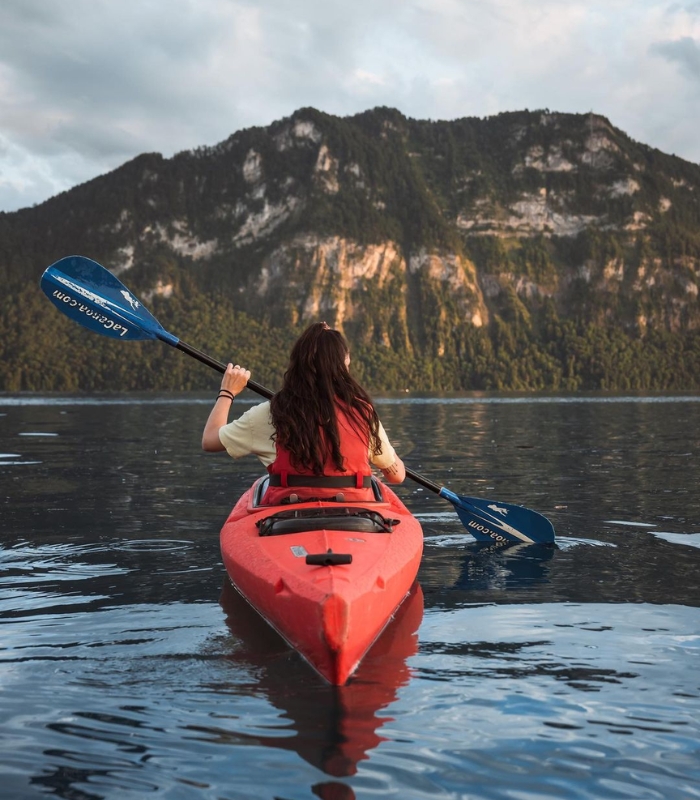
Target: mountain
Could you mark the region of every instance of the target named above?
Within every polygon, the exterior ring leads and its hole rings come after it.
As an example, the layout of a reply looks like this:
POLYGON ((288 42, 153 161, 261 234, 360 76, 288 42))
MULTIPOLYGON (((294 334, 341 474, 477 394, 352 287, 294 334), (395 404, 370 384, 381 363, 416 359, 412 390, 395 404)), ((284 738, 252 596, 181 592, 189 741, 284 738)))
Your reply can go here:
POLYGON ((219 145, 165 157, 145 153, 113 171, 31 208, 0 216, 0 276, 8 289, 0 305, 0 390, 188 389, 216 385, 216 379, 157 344, 120 344, 93 336, 61 317, 38 291, 38 278, 45 267, 62 256, 80 252, 107 266, 148 304, 168 330, 218 358, 250 364, 259 380, 278 386, 290 342, 307 322, 322 319, 343 330, 352 344, 354 371, 373 389, 447 390, 454 389, 626 389, 697 390, 700 386, 700 166, 636 142, 602 116, 525 111, 451 121, 414 120, 386 107, 341 119, 307 107, 265 128, 241 130, 219 145))

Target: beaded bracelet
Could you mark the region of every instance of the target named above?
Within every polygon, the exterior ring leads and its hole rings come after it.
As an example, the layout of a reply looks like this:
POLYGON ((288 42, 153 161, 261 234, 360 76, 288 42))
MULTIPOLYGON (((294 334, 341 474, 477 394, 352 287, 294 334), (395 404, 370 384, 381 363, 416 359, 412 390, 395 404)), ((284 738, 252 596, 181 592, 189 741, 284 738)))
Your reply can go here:
POLYGON ((232 402, 235 398, 235 395, 231 392, 228 390, 224 390, 222 389, 217 396, 217 400, 222 397, 228 397, 232 402))

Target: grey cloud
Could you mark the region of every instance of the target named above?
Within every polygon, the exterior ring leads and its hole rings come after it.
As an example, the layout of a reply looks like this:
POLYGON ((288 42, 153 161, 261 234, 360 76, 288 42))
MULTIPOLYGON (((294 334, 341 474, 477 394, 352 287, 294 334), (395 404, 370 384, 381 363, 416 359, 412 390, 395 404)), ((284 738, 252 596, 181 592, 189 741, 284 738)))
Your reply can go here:
POLYGON ((26 30, 26 25, 41 24, 49 24, 62 16, 61 3, 47 3, 42 0, 4 0, 0 9, 0 24, 3 30, 7 31, 12 28, 26 30))
POLYGON ((684 37, 674 41, 659 43, 652 45, 651 51, 665 58, 671 62, 677 63, 686 74, 695 79, 700 79, 700 44, 694 39, 690 37, 684 37))

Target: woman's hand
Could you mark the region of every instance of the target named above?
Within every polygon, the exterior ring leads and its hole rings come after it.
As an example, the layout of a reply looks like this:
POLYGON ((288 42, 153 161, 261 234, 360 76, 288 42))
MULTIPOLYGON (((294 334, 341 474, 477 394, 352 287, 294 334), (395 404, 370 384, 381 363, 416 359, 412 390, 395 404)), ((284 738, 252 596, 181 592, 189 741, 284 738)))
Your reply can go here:
POLYGON ((223 376, 220 389, 231 392, 234 396, 239 394, 246 386, 251 374, 250 370, 243 368, 239 365, 234 365, 229 363, 223 376))
POLYGON ((202 449, 209 452, 219 452, 225 449, 219 438, 219 429, 227 424, 230 409, 233 397, 239 394, 246 386, 251 375, 250 371, 240 366, 229 363, 223 376, 220 389, 221 394, 216 400, 204 428, 202 439, 202 449))

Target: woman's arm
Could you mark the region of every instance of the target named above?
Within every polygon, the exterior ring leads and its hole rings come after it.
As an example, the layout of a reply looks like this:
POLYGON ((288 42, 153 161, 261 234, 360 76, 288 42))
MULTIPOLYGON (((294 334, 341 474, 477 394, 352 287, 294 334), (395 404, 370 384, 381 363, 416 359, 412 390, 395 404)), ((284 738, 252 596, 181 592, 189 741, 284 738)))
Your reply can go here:
POLYGON ((232 401, 236 395, 243 391, 251 375, 250 371, 239 366, 229 363, 222 379, 220 390, 221 394, 217 398, 208 418, 202 436, 202 450, 209 452, 218 452, 226 449, 221 442, 219 436, 219 429, 227 424, 232 401))
POLYGON ((406 475, 405 466, 403 462, 396 453, 393 447, 389 441, 385 430, 380 421, 378 432, 380 447, 379 453, 370 456, 370 460, 373 465, 381 471, 384 478, 388 483, 398 484, 404 482, 406 475))
POLYGON ((397 484, 402 483, 405 479, 406 475, 405 466, 402 460, 396 454, 394 461, 390 466, 381 469, 382 474, 388 483, 397 484))

